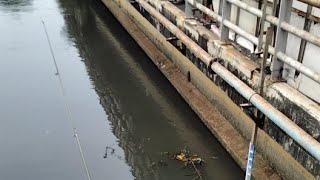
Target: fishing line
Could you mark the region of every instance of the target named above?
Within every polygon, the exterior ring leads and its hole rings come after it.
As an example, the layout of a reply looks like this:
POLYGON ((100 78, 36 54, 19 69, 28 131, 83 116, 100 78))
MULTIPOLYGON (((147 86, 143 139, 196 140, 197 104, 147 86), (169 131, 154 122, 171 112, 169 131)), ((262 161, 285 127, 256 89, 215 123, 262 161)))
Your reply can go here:
POLYGON ((76 141, 80 154, 82 160, 82 164, 86 175, 88 180, 91 180, 90 174, 88 169, 87 164, 85 160, 84 155, 80 141, 79 134, 78 136, 77 130, 75 126, 74 119, 73 121, 72 116, 71 109, 66 99, 66 95, 64 85, 63 87, 63 82, 61 77, 57 63, 52 46, 47 30, 46 26, 43 20, 41 20, 42 24, 43 24, 43 28, 46 35, 47 40, 52 58, 54 62, 55 70, 56 68, 56 75, 57 75, 59 80, 59 84, 60 90, 62 95, 66 113, 68 118, 72 125, 73 136, 75 137, 76 141))

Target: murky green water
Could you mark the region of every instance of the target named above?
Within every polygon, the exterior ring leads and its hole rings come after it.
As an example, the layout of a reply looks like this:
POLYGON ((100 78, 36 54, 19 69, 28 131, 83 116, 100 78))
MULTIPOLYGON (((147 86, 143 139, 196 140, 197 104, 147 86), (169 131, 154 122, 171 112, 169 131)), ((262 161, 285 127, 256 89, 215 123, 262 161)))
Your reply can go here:
POLYGON ((174 152, 186 148, 202 157, 205 161, 204 167, 200 168, 203 179, 242 179, 244 174, 217 141, 209 132, 165 78, 161 74, 115 19, 98 0, 0 0, 0 115, 0 179, 13 180, 23 179, 28 180, 42 179, 55 180, 86 179, 77 145, 73 135, 71 122, 67 119, 57 77, 41 21, 46 24, 66 92, 66 99, 70 106, 83 149, 85 157, 92 179, 192 179, 196 177, 192 168, 183 168, 183 164, 167 158, 162 152, 174 152))

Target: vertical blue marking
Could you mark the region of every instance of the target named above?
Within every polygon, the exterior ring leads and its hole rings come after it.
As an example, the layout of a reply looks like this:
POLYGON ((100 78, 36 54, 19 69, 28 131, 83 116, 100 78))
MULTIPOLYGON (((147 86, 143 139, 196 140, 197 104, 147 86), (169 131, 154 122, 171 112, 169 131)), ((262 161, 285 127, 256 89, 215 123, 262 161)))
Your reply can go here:
POLYGON ((253 166, 254 154, 254 144, 250 142, 249 148, 247 161, 246 174, 245 180, 250 180, 251 178, 253 166))

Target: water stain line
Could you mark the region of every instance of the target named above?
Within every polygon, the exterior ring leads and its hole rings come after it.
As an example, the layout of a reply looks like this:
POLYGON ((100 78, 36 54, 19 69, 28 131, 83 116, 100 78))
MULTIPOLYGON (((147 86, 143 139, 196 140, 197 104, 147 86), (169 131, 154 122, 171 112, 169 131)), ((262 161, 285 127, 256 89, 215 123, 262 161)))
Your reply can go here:
POLYGON ((59 88, 62 95, 62 97, 64 104, 67 117, 71 123, 72 127, 73 135, 75 139, 80 153, 82 165, 85 171, 85 174, 88 180, 91 180, 91 177, 89 171, 84 155, 82 147, 78 133, 73 119, 72 116, 70 105, 68 103, 66 97, 65 88, 64 88, 62 79, 57 63, 52 46, 47 30, 45 23, 43 20, 41 20, 43 27, 47 40, 50 51, 54 64, 56 71, 55 75, 58 77, 59 81, 59 88))

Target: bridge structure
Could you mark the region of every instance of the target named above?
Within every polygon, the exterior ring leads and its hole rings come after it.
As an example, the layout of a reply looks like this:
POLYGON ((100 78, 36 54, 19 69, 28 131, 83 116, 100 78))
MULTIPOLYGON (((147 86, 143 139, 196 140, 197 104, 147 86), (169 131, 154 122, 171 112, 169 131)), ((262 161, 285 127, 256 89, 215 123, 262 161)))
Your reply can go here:
POLYGON ((241 167, 246 171, 249 143, 255 145, 256 155, 253 164, 253 176, 258 179, 320 179, 320 64, 318 60, 320 53, 320 32, 319 17, 320 0, 213 0, 213 9, 205 5, 209 2, 198 0, 185 0, 185 4, 179 5, 174 2, 159 0, 101 0, 172 84, 241 167))

